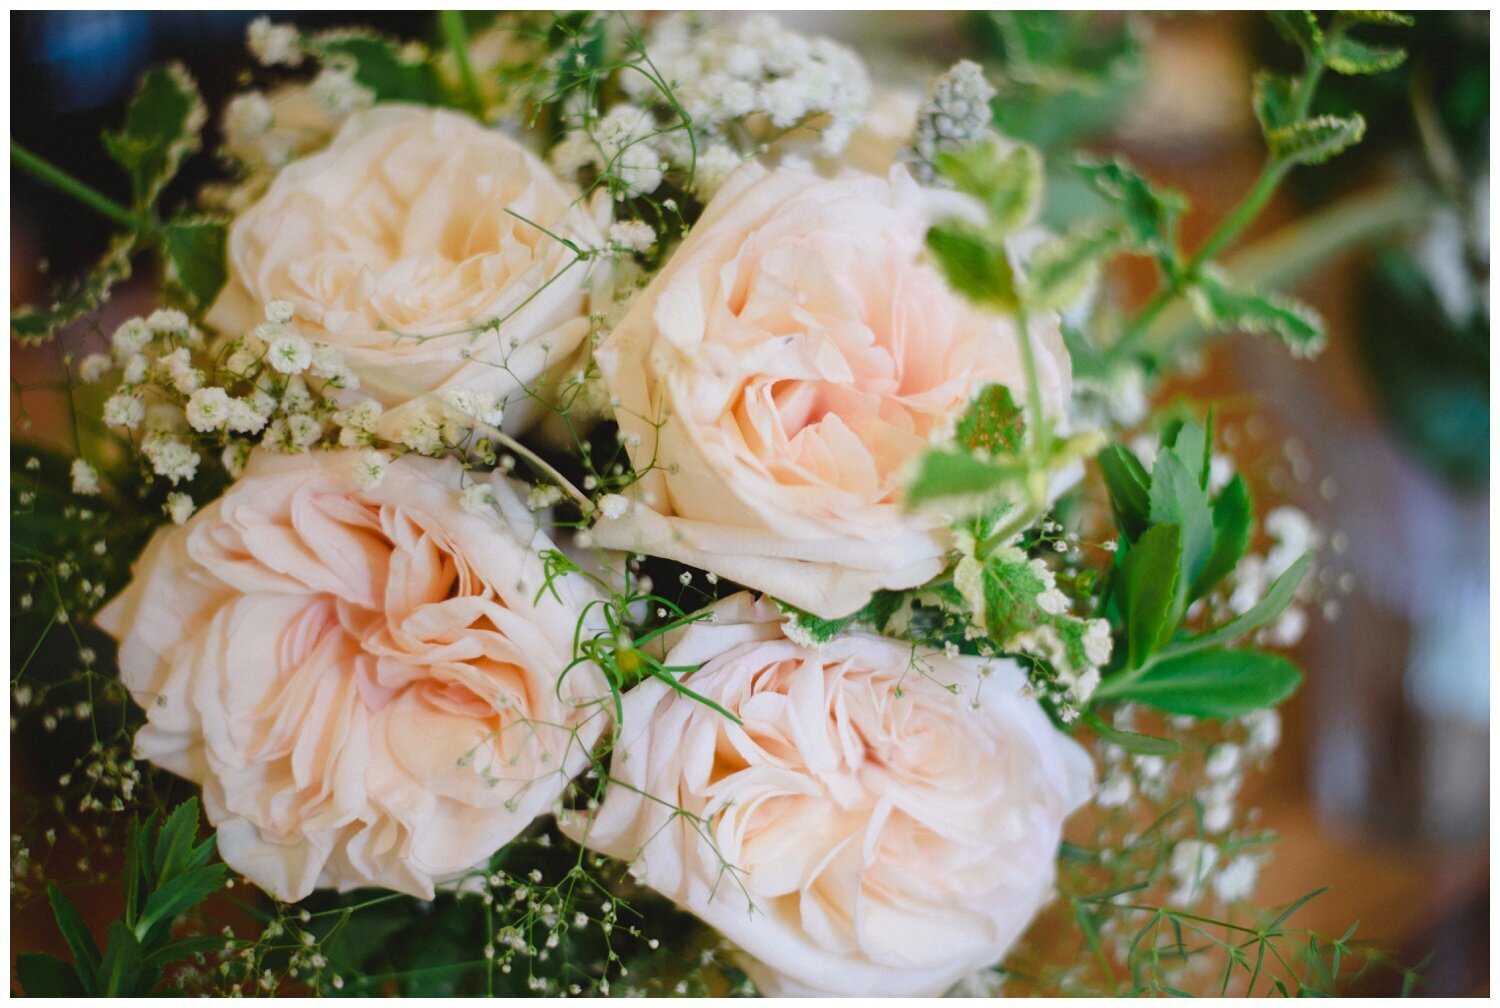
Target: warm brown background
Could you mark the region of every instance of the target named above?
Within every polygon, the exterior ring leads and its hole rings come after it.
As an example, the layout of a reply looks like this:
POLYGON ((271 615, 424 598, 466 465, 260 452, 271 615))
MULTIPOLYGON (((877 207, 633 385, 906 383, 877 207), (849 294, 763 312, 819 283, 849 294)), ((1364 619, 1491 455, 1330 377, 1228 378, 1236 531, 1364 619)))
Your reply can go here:
MULTIPOLYGON (((1355 586, 1333 623, 1316 616, 1297 655, 1308 671, 1309 683, 1287 709, 1285 740, 1269 773, 1249 783, 1246 798, 1283 840, 1257 895, 1266 904, 1289 900, 1325 884, 1331 890, 1304 910, 1302 925, 1336 934, 1358 919, 1360 935, 1380 940, 1412 963, 1432 952, 1426 994, 1480 994, 1489 986, 1488 733, 1486 717, 1446 719, 1421 715, 1407 697, 1414 619, 1381 581, 1382 565, 1331 558, 1335 568, 1356 573, 1355 586)), ((1174 382, 1158 396, 1213 400, 1231 425, 1262 413, 1265 433, 1241 441, 1240 465, 1254 476, 1263 499, 1294 501, 1349 538, 1348 558, 1395 555, 1399 518, 1447 523, 1467 546, 1469 568, 1487 585, 1488 497, 1448 492, 1397 447, 1384 427, 1353 345, 1355 287, 1364 259, 1356 252, 1308 277, 1300 290, 1330 321, 1330 348, 1316 362, 1296 362, 1267 340, 1223 340, 1205 357, 1200 374, 1174 382), (1283 479, 1286 438, 1300 443, 1316 475, 1310 484, 1283 479), (1319 491, 1323 473, 1335 479, 1331 501, 1319 491)), ((1127 121, 1110 143, 1157 179, 1185 191, 1194 206, 1183 230, 1190 246, 1240 197, 1260 165, 1261 147, 1248 108, 1250 15, 1178 16, 1155 24, 1144 112, 1127 121)), ((95 183, 109 178, 92 138, 119 115, 119 102, 68 106, 67 70, 46 62, 47 16, 13 15, 12 113, 16 138, 95 183)), ((35 261, 44 252, 60 269, 77 268, 102 247, 102 231, 85 213, 19 179, 12 171, 11 303, 40 297, 43 282, 35 261)), ((135 58, 189 55, 213 107, 232 86, 244 16, 199 14, 121 21, 113 30, 144 33, 135 58)), ((915 38, 938 53, 954 44, 946 15, 802 15, 819 29, 848 38, 915 38)), ((43 900, 12 905, 12 953, 36 949, 64 953, 43 900)), ((16 794, 44 794, 56 775, 45 750, 20 749, 12 742, 12 787, 16 794)), ((56 373, 55 349, 12 349, 13 378, 26 385, 56 373)), ((56 401, 40 391, 24 398, 36 426, 26 437, 61 442, 56 401)), ((98 929, 115 914, 105 887, 78 899, 98 929)), ((1266 234, 1298 212, 1282 196, 1251 234, 1266 234)), ((109 316, 130 315, 148 284, 143 281, 118 296, 109 316)), ((1116 279, 1124 291, 1138 289, 1146 277, 1125 273, 1116 279)), ((395 30, 418 30, 409 17, 384 25, 395 30)), ((66 865, 78 852, 59 851, 55 864, 66 865)))

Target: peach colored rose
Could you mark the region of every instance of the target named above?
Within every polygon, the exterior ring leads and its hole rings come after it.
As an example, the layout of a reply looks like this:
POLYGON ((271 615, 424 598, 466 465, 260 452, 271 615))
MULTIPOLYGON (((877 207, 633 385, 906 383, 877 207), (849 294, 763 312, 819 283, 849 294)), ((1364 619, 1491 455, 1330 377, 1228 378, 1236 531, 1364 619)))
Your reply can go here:
POLYGON ((715 605, 713 622, 694 623, 668 652, 667 665, 702 665, 685 684, 739 716, 741 724, 653 679, 627 693, 605 798, 591 820, 574 813, 564 824, 569 833, 591 848, 632 861, 636 877, 711 924, 749 956, 746 969, 764 994, 935 996, 976 970, 1000 961, 1052 894, 1061 824, 1092 790, 1092 766, 1083 748, 1057 730, 1025 688, 1025 676, 1014 663, 915 651, 909 643, 862 632, 845 632, 817 651, 786 639, 777 606, 742 593, 715 605))
MULTIPOLYGON (((625 516, 597 524, 594 539, 607 546, 656 555, 698 566, 827 618, 857 610, 875 590, 915 587, 941 572, 950 543, 944 520, 905 511, 901 500, 909 466, 986 382, 1007 384, 1023 402, 1024 374, 1017 330, 1010 320, 979 311, 952 291, 923 254, 931 201, 945 196, 919 188, 900 167, 885 177, 850 175, 830 180, 784 167, 770 172, 751 164, 732 177, 670 260, 596 352, 634 465, 650 471, 634 490, 637 503, 625 516)), ((1045 409, 1061 413, 1070 392, 1070 366, 1054 320, 1034 326, 1045 409)))
POLYGON ((565 364, 586 337, 591 262, 581 262, 559 238, 593 249, 604 244, 599 220, 582 206, 576 189, 557 179, 539 159, 509 137, 450 110, 384 104, 350 117, 327 148, 282 168, 264 196, 233 222, 229 239, 230 281, 207 317, 226 337, 240 336, 264 320, 264 306, 279 299, 292 303, 299 332, 340 349, 361 380, 361 389, 393 408, 430 392, 465 390, 509 398, 515 409, 511 426, 526 419, 533 401, 519 391, 541 385, 548 370, 565 364))
POLYGON ((354 489, 355 451, 256 456, 240 481, 183 526, 166 529, 151 539, 129 587, 99 615, 99 624, 119 639, 121 679, 149 716, 136 738, 138 755, 198 783, 225 862, 283 900, 299 900, 316 887, 380 886, 430 899, 436 884, 481 862, 549 809, 582 764, 607 715, 594 701, 606 692, 597 668, 579 665, 560 681, 589 589, 565 578, 546 593, 539 550, 550 545, 504 482, 491 484, 499 512, 471 513, 460 506, 460 465, 408 456, 395 461, 373 490, 354 489))

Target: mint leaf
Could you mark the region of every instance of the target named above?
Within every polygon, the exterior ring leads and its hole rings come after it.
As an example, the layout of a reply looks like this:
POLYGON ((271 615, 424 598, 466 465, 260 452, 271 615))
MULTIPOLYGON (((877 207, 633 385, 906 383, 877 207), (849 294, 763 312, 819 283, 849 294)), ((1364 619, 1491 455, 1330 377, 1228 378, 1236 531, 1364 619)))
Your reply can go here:
POLYGON ((1324 35, 1313 12, 1306 10, 1270 11, 1268 15, 1277 30, 1285 40, 1297 46, 1306 53, 1315 55, 1323 49, 1324 35))
POLYGON ((207 112, 194 81, 181 64, 173 63, 151 69, 144 75, 128 108, 124 125, 119 132, 105 132, 103 139, 106 151, 130 176, 134 205, 138 210, 152 206, 183 160, 200 147, 199 131, 206 122, 207 112))
POLYGON ((1014 312, 1018 306, 1015 275, 1007 252, 1003 245, 991 239, 968 223, 956 222, 932 227, 927 234, 927 244, 939 269, 954 289, 976 304, 1001 311, 1014 312))
POLYGON ((1001 464, 976 458, 963 452, 944 450, 933 450, 926 453, 918 462, 914 476, 907 488, 905 504, 910 509, 941 500, 958 502, 969 497, 976 504, 982 504, 985 500, 1019 486, 1025 474, 1024 467, 1014 464, 1001 464))
POLYGON ((1277 127, 1266 132, 1266 140, 1273 156, 1297 164, 1321 164, 1363 139, 1366 127, 1365 120, 1359 113, 1346 116, 1325 115, 1277 127))
POLYGON ((999 143, 994 140, 957 150, 938 153, 935 167, 960 191, 976 197, 984 203, 989 218, 991 234, 997 237, 1017 231, 1033 218, 1041 199, 1043 176, 1041 157, 1033 148, 1020 143, 1004 151, 999 143))
POLYGON ((1100 262, 1125 243, 1118 229, 1107 227, 1093 227, 1050 239, 1037 248, 1027 263, 1028 304, 1035 309, 1060 308, 1071 303, 1081 295, 1097 275, 1100 262))
POLYGON ((402 55, 402 42, 382 36, 367 29, 341 29, 312 39, 307 46, 325 63, 336 62, 341 58, 353 62, 355 82, 372 92, 377 102, 409 102, 428 105, 451 105, 433 63, 428 60, 406 61, 402 55))
POLYGON ((1297 82, 1290 77, 1263 70, 1257 73, 1254 79, 1252 102, 1256 117, 1261 126, 1263 134, 1288 125, 1295 120, 1294 96, 1293 92, 1297 82))
POLYGON ((1396 68, 1404 62, 1407 54, 1403 49, 1370 45, 1345 36, 1340 36, 1330 42, 1325 53, 1325 59, 1329 68, 1342 75, 1369 75, 1381 73, 1396 68))
POLYGON ((1203 273, 1189 291, 1189 298, 1202 325, 1211 331, 1237 331, 1278 336, 1296 356, 1309 356, 1321 349, 1326 340, 1322 319, 1314 309, 1298 301, 1276 294, 1262 294, 1234 289, 1218 274, 1210 270, 1203 273))
POLYGON ((971 452, 983 456, 1017 452, 1021 448, 1025 426, 1022 412, 1009 388, 996 382, 983 387, 957 422, 955 430, 956 441, 971 452))

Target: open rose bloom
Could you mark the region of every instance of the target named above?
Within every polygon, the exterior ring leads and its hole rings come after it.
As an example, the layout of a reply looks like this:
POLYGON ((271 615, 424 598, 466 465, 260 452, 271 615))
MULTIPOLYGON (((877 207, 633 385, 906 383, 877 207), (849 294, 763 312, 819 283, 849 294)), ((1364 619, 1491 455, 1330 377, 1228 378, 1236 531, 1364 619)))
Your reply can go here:
POLYGON ((668 666, 697 666, 685 684, 735 715, 740 723, 654 679, 628 692, 604 803, 592 817, 576 814, 567 829, 580 843, 632 862, 636 877, 707 921, 749 955, 744 966, 763 993, 936 996, 969 974, 1000 961, 1052 894, 1062 822, 1092 793, 1092 768, 1084 749, 1053 727, 1012 660, 948 656, 874 634, 848 630, 817 651, 786 639, 778 607, 742 593, 716 604, 711 619, 690 625, 666 656, 668 666))
POLYGON ((590 597, 586 586, 562 576, 547 590, 539 552, 550 545, 501 478, 491 484, 499 511, 475 514, 460 508, 460 465, 408 456, 395 462, 373 490, 354 489, 352 453, 326 451, 298 457, 259 454, 229 491, 186 524, 157 533, 140 560, 131 587, 100 614, 99 623, 119 638, 121 679, 149 717, 136 739, 138 754, 199 784, 226 863, 284 900, 300 899, 317 887, 381 886, 431 899, 435 884, 482 863, 556 802, 568 780, 582 768, 606 718, 596 700, 607 692, 596 667, 572 664, 572 639, 590 597))
MULTIPOLYGON (((899 167, 885 177, 851 174, 830 180, 792 169, 748 165, 727 181, 690 234, 596 354, 617 402, 616 415, 636 468, 645 471, 629 514, 596 527, 599 543, 696 565, 827 618, 860 609, 874 591, 921 585, 942 571, 951 540, 942 517, 908 514, 901 500, 911 464, 988 383, 1010 386, 1021 402, 1026 379, 1014 320, 983 312, 956 295, 923 254, 933 199, 956 199, 922 189, 899 167)), ((1060 415, 1070 392, 1070 367, 1054 318, 1033 324, 1043 408, 1060 415)))
POLYGON ((576 188, 556 178, 538 158, 514 140, 457 112, 403 105, 382 105, 351 117, 325 149, 282 168, 263 197, 234 221, 229 238, 230 281, 208 315, 208 321, 230 339, 251 331, 263 319, 266 304, 289 301, 300 333, 338 349, 361 380, 361 390, 392 409, 435 393, 466 390, 511 400, 514 426, 534 412, 524 390, 537 391, 549 373, 568 363, 587 335, 591 270, 560 238, 586 249, 603 245, 598 213, 583 206, 576 188))

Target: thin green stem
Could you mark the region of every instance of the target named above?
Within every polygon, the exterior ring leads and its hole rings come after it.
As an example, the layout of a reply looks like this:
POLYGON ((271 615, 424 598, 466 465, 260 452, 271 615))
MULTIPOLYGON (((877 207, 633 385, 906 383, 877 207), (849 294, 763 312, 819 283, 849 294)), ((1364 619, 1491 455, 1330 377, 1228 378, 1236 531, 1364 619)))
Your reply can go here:
MULTIPOLYGON (((1176 275, 1168 277, 1166 283, 1126 328, 1116 347, 1117 352, 1136 352, 1139 343, 1161 314, 1194 283, 1202 269, 1231 244, 1256 220, 1294 164, 1285 158, 1269 157, 1246 195, 1220 223, 1176 275)), ((1324 57, 1319 53, 1307 53, 1303 79, 1298 83, 1289 119, 1295 122, 1306 118, 1325 67, 1324 57)), ((1328 47, 1336 44, 1346 26, 1336 17, 1328 33, 1328 47)))
POLYGON ((68 195, 112 221, 134 231, 155 237, 158 232, 157 225, 104 195, 85 183, 26 149, 13 140, 10 144, 11 162, 44 183, 68 195))
POLYGON ((438 16, 444 37, 456 63, 465 102, 469 109, 476 117, 483 118, 485 107, 474 69, 469 57, 468 46, 469 39, 462 12, 457 10, 442 10, 438 16))

